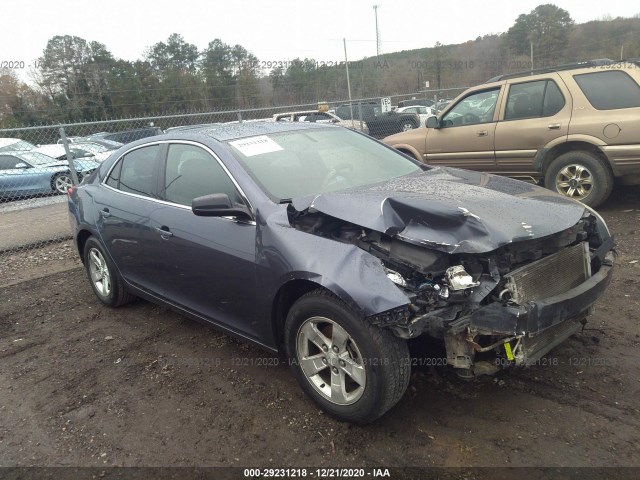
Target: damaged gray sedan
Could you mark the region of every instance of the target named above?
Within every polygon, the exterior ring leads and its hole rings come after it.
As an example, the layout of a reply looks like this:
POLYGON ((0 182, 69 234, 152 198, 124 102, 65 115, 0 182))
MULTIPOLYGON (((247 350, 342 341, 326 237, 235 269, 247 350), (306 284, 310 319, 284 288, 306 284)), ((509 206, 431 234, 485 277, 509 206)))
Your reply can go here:
POLYGON ((170 307, 190 317, 286 354, 295 376, 306 393, 325 410, 346 421, 365 423, 380 417, 401 399, 409 381, 411 362, 406 340, 426 334, 444 342, 448 365, 465 377, 493 372, 500 366, 528 366, 579 329, 610 282, 614 260, 613 239, 600 215, 586 206, 528 183, 482 173, 425 166, 357 132, 335 126, 252 122, 241 124, 198 126, 126 145, 104 162, 82 185, 69 190, 69 210, 75 241, 95 294, 106 305, 119 306, 138 296, 170 307))

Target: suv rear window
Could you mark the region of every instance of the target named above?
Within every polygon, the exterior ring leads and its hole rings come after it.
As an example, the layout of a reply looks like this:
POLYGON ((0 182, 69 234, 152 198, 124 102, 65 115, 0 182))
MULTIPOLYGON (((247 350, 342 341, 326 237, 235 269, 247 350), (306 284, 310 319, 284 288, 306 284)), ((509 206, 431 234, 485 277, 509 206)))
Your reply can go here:
POLYGON ((599 72, 574 75, 575 80, 593 107, 599 110, 621 109, 625 108, 640 107, 640 86, 626 73, 622 71, 608 71, 604 72, 599 72))

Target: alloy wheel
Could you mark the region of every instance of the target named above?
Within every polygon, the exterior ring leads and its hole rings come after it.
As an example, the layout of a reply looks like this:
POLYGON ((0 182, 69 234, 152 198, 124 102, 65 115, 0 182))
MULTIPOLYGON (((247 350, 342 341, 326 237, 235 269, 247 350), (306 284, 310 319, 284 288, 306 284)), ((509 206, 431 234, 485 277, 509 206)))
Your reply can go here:
POLYGON ((327 400, 337 405, 349 405, 358 401, 364 392, 366 384, 366 373, 363 359, 357 344, 344 328, 334 321, 324 317, 311 317, 302 323, 297 333, 297 360, 306 378, 315 390, 327 400))
POLYGON ((88 255, 90 276, 96 291, 100 293, 104 297, 108 297, 111 291, 111 279, 109 270, 105 260, 101 252, 95 248, 91 248, 88 255))
POLYGON ((54 180, 54 187, 57 192, 62 194, 66 194, 69 188, 73 186, 73 182, 70 176, 66 174, 62 174, 57 176, 54 180))
POLYGON ((556 177, 556 188, 558 192, 568 197, 578 200, 582 200, 588 196, 593 188, 594 179, 592 174, 585 166, 578 164, 571 164, 562 168, 558 173, 556 177))

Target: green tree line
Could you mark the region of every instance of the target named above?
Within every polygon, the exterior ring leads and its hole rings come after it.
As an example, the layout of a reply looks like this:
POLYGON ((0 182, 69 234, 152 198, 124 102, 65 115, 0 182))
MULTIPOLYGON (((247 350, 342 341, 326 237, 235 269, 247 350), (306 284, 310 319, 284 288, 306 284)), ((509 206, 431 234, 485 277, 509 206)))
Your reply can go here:
MULTIPOLYGON (((138 60, 131 61, 115 58, 104 44, 69 35, 52 37, 32 69, 33 82, 25 83, 11 70, 0 70, 0 127, 44 124, 189 112, 290 105, 348 98, 345 64, 328 64, 308 58, 275 63, 261 62, 241 45, 230 45, 216 38, 201 51, 178 34, 172 34, 165 40, 152 45, 138 60)), ((431 89, 463 87, 481 83, 498 74, 530 69, 533 52, 533 68, 598 58, 640 57, 640 15, 633 18, 608 18, 577 25, 567 11, 546 3, 520 16, 506 33, 488 35, 455 45, 437 43, 434 47, 391 53, 349 63, 352 98, 364 98, 424 91, 427 80, 431 89)))

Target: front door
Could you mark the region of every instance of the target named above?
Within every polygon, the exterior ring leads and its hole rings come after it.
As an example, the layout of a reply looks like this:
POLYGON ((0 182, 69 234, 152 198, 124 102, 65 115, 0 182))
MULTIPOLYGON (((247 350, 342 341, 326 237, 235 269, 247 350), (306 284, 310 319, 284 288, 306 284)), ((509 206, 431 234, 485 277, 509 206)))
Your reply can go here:
POLYGON ((245 202, 231 178, 218 160, 207 150, 193 143, 171 143, 168 149, 161 186, 163 201, 153 212, 150 219, 155 233, 154 250, 161 260, 156 266, 154 274, 157 292, 170 302, 210 319, 219 321, 251 336, 256 336, 255 315, 256 277, 255 273, 256 229, 255 222, 226 217, 197 217, 191 210, 192 199, 202 196, 217 193, 226 193, 232 202, 241 203, 245 202))
POLYGON ((33 169, 20 158, 10 155, 0 155, 0 197, 18 195, 22 192, 28 193, 39 189, 43 189, 41 185, 43 183, 41 179, 44 175, 40 174, 37 169, 33 169))
POLYGON ((494 143, 496 124, 496 109, 500 92, 500 87, 472 93, 464 98, 444 114, 440 121, 440 128, 429 128, 426 139, 425 160, 427 164, 457 167, 483 171, 491 171, 495 169, 495 148, 494 143))

